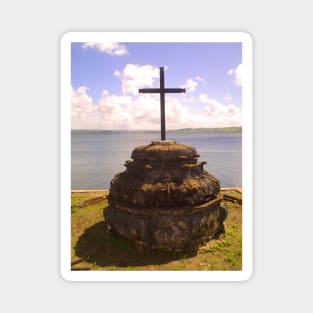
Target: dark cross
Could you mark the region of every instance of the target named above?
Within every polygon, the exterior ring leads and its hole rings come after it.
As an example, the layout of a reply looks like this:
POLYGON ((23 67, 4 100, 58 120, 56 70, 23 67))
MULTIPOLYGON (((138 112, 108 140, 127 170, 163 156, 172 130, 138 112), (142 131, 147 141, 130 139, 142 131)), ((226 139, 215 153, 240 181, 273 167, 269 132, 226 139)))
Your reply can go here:
POLYGON ((185 89, 179 88, 165 88, 164 85, 165 85, 164 80, 164 67, 160 67, 160 88, 151 88, 139 89, 139 93, 160 93, 160 101, 161 121, 161 140, 166 140, 165 129, 165 93, 185 93, 185 89))

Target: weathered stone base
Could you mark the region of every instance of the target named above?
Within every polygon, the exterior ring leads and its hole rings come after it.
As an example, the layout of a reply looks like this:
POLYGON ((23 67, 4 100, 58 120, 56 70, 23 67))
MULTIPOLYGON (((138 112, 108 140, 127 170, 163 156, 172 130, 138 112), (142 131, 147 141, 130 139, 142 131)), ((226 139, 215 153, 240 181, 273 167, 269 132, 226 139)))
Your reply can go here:
POLYGON ((215 237, 224 232, 224 227, 223 222, 227 216, 227 210, 220 205, 222 198, 218 197, 210 201, 197 206, 191 206, 179 208, 172 208, 167 209, 156 207, 147 209, 123 206, 119 205, 111 206, 104 210, 104 215, 106 222, 112 230, 134 242, 136 247, 140 250, 188 251, 195 250, 201 244, 215 237))

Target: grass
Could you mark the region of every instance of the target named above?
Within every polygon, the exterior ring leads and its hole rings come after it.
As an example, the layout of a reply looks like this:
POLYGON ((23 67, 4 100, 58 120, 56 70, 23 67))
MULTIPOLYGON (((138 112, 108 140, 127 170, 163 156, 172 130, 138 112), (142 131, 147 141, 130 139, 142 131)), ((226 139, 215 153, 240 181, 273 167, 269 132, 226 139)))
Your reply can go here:
MULTIPOLYGON (((175 271, 188 270, 241 270, 242 264, 242 239, 241 234, 242 208, 240 203, 236 201, 224 201, 223 205, 227 207, 228 211, 228 216, 225 222, 226 232, 217 239, 211 240, 205 245, 199 248, 197 254, 193 255, 178 254, 174 255, 151 253, 141 254, 136 251, 130 241, 118 235, 111 236, 106 233, 103 215, 103 209, 108 205, 105 195, 99 191, 94 191, 90 192, 72 192, 71 219, 72 245, 72 270, 125 270, 129 271, 148 270, 171 270, 175 271)), ((241 195, 238 191, 228 190, 220 193, 238 197, 241 200, 241 195)))

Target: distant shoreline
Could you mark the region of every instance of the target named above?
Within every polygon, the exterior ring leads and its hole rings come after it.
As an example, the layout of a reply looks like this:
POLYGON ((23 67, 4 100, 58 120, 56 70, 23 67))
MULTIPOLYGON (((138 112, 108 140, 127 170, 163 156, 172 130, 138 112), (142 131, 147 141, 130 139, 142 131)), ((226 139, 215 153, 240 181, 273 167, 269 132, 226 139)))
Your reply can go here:
MULTIPOLYGON (((174 130, 167 130, 167 133, 221 133, 240 133, 242 132, 242 128, 241 126, 239 127, 233 127, 211 128, 186 128, 174 130)), ((159 130, 112 130, 90 129, 72 129, 71 131, 74 133, 158 133, 161 131, 159 130)))

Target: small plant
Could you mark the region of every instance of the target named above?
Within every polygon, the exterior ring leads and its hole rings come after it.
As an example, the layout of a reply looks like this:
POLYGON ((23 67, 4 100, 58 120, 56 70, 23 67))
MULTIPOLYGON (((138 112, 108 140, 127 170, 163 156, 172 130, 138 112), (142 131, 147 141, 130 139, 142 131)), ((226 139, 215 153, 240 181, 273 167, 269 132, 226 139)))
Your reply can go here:
POLYGON ((225 241, 225 245, 227 246, 231 246, 231 240, 228 238, 226 238, 225 241))
POLYGON ((230 236, 234 236, 234 232, 230 229, 227 229, 226 232, 226 234, 230 236))
POLYGON ((137 269, 133 266, 127 266, 127 270, 130 271, 136 270, 137 269))
POLYGON ((235 259, 233 254, 232 253, 228 251, 226 254, 225 260, 229 262, 233 265, 235 266, 239 264, 239 262, 235 259))

